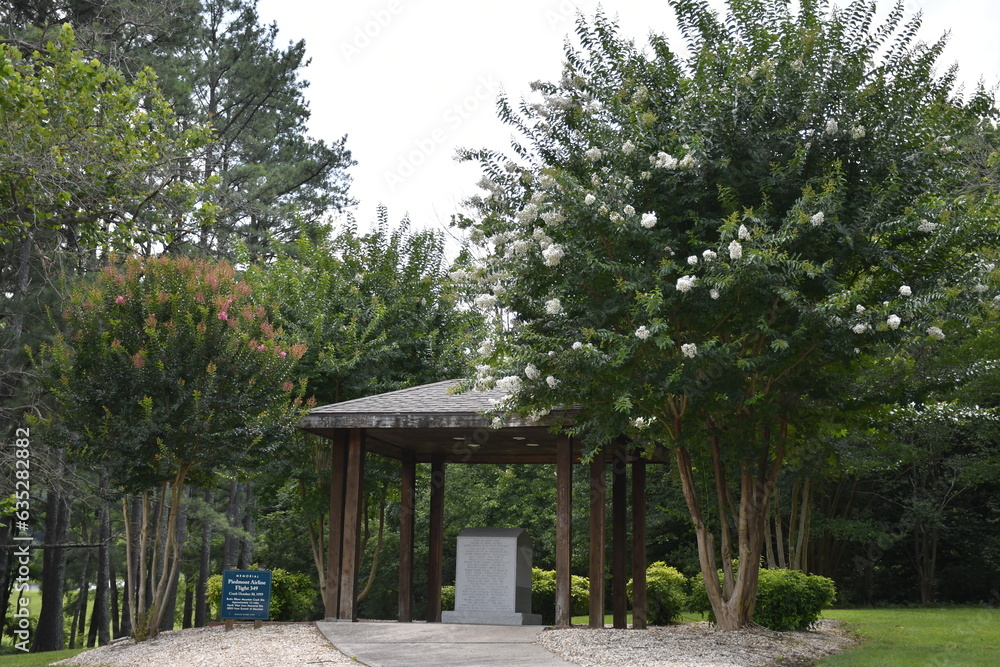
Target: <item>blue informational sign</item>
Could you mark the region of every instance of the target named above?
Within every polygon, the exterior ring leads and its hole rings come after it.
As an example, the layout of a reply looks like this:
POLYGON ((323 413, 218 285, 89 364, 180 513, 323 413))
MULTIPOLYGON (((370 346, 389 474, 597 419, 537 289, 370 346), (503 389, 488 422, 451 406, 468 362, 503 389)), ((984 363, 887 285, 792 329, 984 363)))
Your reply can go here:
POLYGON ((224 570, 223 577, 220 618, 224 620, 236 619, 265 620, 269 618, 272 577, 272 572, 264 570, 224 570))

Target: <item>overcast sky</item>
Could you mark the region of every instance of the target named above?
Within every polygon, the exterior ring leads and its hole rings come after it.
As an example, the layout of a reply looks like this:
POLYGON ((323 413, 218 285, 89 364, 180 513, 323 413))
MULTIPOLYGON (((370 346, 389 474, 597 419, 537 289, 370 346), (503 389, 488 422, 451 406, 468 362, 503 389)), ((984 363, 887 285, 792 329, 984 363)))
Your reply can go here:
MULTIPOLYGON (((564 40, 571 32, 577 10, 591 17, 600 5, 608 16, 617 17, 622 33, 644 44, 650 31, 676 36, 674 15, 666 3, 631 0, 518 0, 490 1, 450 0, 358 0, 349 3, 314 0, 258 0, 262 22, 278 22, 280 45, 304 38, 311 63, 304 73, 310 85, 306 93, 312 113, 310 132, 314 138, 333 141, 345 134, 357 165, 352 168, 352 194, 360 203, 353 211, 362 227, 374 220, 376 205, 385 204, 394 223, 408 212, 415 227, 445 228, 463 199, 475 192, 480 173, 474 165, 455 163, 453 156, 457 147, 487 147, 506 150, 511 132, 495 116, 495 101, 501 89, 515 101, 525 95, 532 80, 556 80, 560 73, 564 40)), ((1000 4, 992 0, 906 0, 907 17, 922 9, 924 22, 921 38, 931 40, 950 30, 951 37, 943 64, 958 63, 961 78, 971 86, 981 79, 993 87, 1000 79, 1000 52, 995 37, 1000 28, 1000 4)), ((894 0, 880 0, 881 11, 886 12, 894 0)), ((710 0, 713 6, 724 7, 722 0, 710 0)))

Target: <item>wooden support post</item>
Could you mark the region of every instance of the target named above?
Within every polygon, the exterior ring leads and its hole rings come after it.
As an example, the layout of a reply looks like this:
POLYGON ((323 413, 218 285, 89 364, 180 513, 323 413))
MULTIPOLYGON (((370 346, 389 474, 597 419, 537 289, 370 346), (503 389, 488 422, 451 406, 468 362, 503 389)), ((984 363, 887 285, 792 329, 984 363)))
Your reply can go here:
POLYGON ((355 620, 357 615, 356 609, 358 560, 361 513, 361 495, 363 491, 363 463, 364 453, 362 429, 352 428, 349 435, 347 450, 347 464, 345 482, 343 534, 340 576, 340 598, 338 619, 343 620, 355 620))
POLYGON ((627 593, 626 589, 627 579, 627 483, 626 474, 627 470, 625 444, 619 442, 614 445, 612 463, 612 599, 613 627, 617 629, 627 629, 627 593))
POLYGON ((645 629, 647 624, 646 564, 646 535, 647 531, 646 518, 647 514, 646 503, 646 461, 642 459, 636 459, 632 464, 632 519, 633 523, 632 542, 633 602, 633 629, 645 629))
POLYGON ((407 452, 402 460, 400 514, 398 606, 398 622, 412 622, 413 578, 415 499, 415 475, 416 465, 412 453, 407 452))
POLYGON ((255 619, 254 621, 253 628, 255 629, 259 629, 263 627, 263 620, 259 619, 255 619))
POLYGON ((346 471, 347 432, 339 429, 331 440, 331 469, 328 530, 326 586, 326 593, 324 601, 326 619, 338 618, 340 595, 340 573, 343 536, 343 525, 344 491, 346 471))
POLYGON ((571 536, 572 514, 572 443, 568 437, 563 436, 556 442, 556 468, 557 482, 555 560, 556 575, 555 608, 555 626, 570 626, 572 614, 571 583, 571 536))
POLYGON ((603 451, 597 451, 590 465, 590 562, 589 567, 590 583, 589 626, 595 628, 604 628, 605 544, 605 509, 606 487, 605 476, 606 464, 603 451))
POLYGON ((225 619, 225 623, 224 626, 225 632, 229 632, 233 630, 234 629, 235 621, 232 619, 225 619))
POLYGON ((445 488, 445 464, 442 457, 435 455, 432 459, 432 466, 430 498, 428 569, 427 622, 440 622, 442 614, 441 593, 443 573, 444 494, 445 488))

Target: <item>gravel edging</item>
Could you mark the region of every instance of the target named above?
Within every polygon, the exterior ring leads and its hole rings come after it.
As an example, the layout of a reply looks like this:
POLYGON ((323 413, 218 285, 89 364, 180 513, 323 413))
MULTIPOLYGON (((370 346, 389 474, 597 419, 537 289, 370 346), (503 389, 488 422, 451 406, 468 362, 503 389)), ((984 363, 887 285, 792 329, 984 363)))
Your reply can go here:
MULTIPOLYGON (((548 629, 540 633, 537 644, 571 663, 583 667, 726 667, 805 666, 822 657, 847 650, 855 644, 838 621, 824 620, 809 632, 775 632, 758 626, 737 631, 717 631, 707 621, 652 627, 646 630, 596 629, 581 627, 548 629)), ((276 624, 257 629, 239 625, 227 634, 222 626, 163 632, 155 639, 137 644, 129 639, 82 653, 54 664, 83 667, 294 667, 310 665, 341 667, 358 664, 331 645, 313 624, 276 624)))
POLYGON ((736 631, 717 631, 707 621, 652 627, 646 630, 601 629, 579 628, 553 629, 542 633, 539 638, 540 645, 581 667, 761 667, 772 665, 808 665, 822 657, 847 650, 856 643, 842 630, 840 621, 822 620, 811 631, 777 632, 761 627, 748 628, 736 631))
POLYGON ((154 639, 138 644, 130 639, 88 651, 53 664, 70 666, 111 667, 288 667, 304 665, 318 665, 324 667, 344 667, 358 664, 333 647, 312 624, 274 624, 257 629, 238 625, 229 634, 220 626, 162 632, 154 639))

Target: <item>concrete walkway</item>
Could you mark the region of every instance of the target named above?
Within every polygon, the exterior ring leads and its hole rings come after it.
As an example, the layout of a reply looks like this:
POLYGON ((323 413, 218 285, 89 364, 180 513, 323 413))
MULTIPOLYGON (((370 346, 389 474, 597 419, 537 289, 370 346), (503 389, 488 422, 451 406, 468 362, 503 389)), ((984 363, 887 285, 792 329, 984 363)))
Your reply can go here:
POLYGON ((535 667, 567 667, 572 665, 534 642, 545 626, 513 626, 418 623, 332 622, 320 621, 315 624, 319 630, 334 646, 348 657, 370 667, 505 667, 512 666, 535 667))

